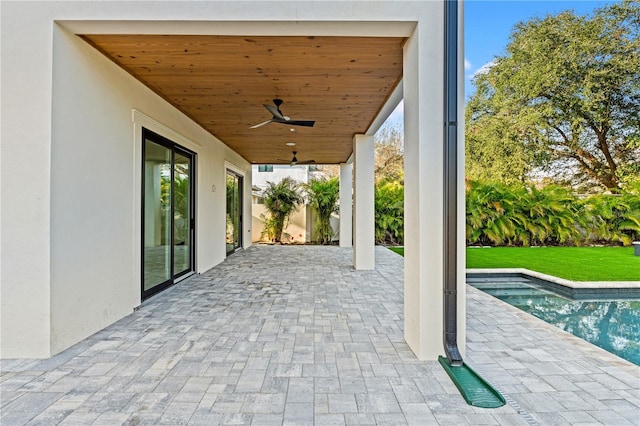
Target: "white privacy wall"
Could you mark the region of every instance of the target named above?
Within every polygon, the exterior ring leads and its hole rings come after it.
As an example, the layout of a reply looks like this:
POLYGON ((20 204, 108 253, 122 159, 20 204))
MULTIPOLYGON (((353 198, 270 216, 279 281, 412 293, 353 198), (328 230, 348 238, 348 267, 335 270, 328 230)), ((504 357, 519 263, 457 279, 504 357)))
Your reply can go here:
MULTIPOLYGON (((140 173, 139 127, 143 122, 169 138, 173 135, 197 153, 197 271, 205 271, 225 258, 225 167, 244 171, 245 218, 251 218, 251 165, 74 35, 85 32, 159 33, 261 35, 336 35, 407 36, 404 83, 406 152, 414 156, 406 163, 406 230, 407 247, 415 251, 405 260, 405 289, 415 302, 405 306, 405 331, 407 340, 419 358, 433 358, 442 352, 442 209, 442 66, 441 1, 205 1, 109 1, 99 2, 73 1, 13 2, 1 1, 1 123, 1 206, 0 357, 49 357, 130 313, 140 302, 140 173)), ((244 245, 250 245, 251 222, 245 219, 244 245)), ((464 334, 464 311, 458 313, 460 333, 464 334)), ((459 276, 464 278, 464 259, 459 264, 459 276)), ((460 234, 459 247, 464 245, 464 234, 460 234)))

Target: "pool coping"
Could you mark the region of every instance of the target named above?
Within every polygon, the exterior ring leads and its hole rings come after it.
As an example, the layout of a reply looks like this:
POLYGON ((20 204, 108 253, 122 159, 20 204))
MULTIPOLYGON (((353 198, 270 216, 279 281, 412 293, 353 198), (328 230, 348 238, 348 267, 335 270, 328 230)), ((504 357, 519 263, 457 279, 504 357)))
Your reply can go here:
POLYGON ((467 268, 466 273, 467 279, 472 278, 520 277, 529 279, 535 282, 550 286, 558 292, 569 297, 577 299, 583 299, 593 297, 601 297, 601 290, 608 290, 608 298, 625 297, 640 297, 640 281, 573 281, 522 268, 489 268, 485 269, 473 268, 467 268))

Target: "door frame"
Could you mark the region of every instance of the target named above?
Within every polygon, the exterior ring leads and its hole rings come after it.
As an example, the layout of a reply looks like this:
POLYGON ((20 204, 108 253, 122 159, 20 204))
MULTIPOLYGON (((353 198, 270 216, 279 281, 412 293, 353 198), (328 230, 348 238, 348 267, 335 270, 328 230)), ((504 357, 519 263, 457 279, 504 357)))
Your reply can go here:
POLYGON ((196 237, 196 165, 197 153, 144 126, 142 127, 141 154, 141 234, 140 249, 141 256, 140 283, 141 299, 144 300, 172 286, 183 279, 195 273, 196 237), (172 197, 170 211, 170 256, 169 265, 170 273, 169 279, 149 289, 145 290, 144 274, 145 250, 145 166, 145 156, 147 140, 169 149, 171 153, 171 164, 170 169, 172 197), (191 240, 189 250, 190 260, 189 268, 176 275, 174 269, 174 263, 175 259, 174 248, 175 231, 174 226, 174 199, 173 195, 174 189, 175 157, 176 152, 190 159, 190 186, 189 191, 190 203, 189 232, 191 240))
MULTIPOLYGON (((239 214, 239 225, 237 230, 238 238, 237 246, 236 246, 231 250, 227 250, 226 241, 225 242, 225 247, 226 257, 234 253, 243 248, 244 206, 244 202, 243 198, 244 194, 244 175, 233 169, 227 166, 225 172, 225 190, 226 192, 226 182, 227 176, 232 175, 237 179, 238 187, 238 207, 237 211, 239 214)), ((228 203, 226 202, 225 205, 225 217, 228 210, 228 203)), ((228 199, 225 192, 225 202, 228 200, 228 199)), ((225 232, 225 240, 226 238, 226 230, 225 232)), ((225 220, 225 227, 226 225, 226 218, 225 220)))

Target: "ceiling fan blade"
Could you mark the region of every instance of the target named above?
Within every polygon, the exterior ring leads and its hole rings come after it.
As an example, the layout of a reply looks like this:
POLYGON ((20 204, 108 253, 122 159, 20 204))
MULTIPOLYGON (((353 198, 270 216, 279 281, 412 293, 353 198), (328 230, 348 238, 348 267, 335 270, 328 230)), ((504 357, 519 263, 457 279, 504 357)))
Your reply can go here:
POLYGON ((257 128, 263 126, 272 122, 275 120, 271 119, 269 120, 268 120, 259 124, 250 127, 250 129, 252 129, 257 128))
POLYGON ((280 111, 276 107, 271 105, 263 104, 264 107, 273 115, 274 119, 280 119, 284 121, 288 121, 286 119, 280 111))
POLYGON ((302 126, 309 127, 313 127, 315 123, 315 121, 305 120, 289 120, 284 123, 284 124, 291 125, 302 126))
POLYGON ((290 117, 284 116, 278 107, 283 103, 280 99, 274 99, 274 105, 263 104, 264 107, 272 114, 272 118, 266 122, 250 127, 251 128, 256 128, 272 122, 294 126, 314 127, 315 121, 311 120, 291 120, 290 117))
POLYGON ((299 161, 295 164, 301 165, 315 164, 315 160, 307 160, 303 161, 299 161))

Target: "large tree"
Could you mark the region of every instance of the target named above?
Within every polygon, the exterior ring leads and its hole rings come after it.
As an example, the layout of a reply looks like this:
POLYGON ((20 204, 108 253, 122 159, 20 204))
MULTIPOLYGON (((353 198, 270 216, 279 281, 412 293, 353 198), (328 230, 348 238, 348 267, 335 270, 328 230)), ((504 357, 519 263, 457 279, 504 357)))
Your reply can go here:
POLYGON ((613 192, 619 192, 621 176, 637 171, 640 155, 640 2, 624 1, 594 11, 593 16, 578 16, 569 11, 516 24, 504 56, 497 57, 491 66, 475 78, 476 91, 467 105, 468 168, 473 178, 484 177, 480 173, 492 168, 503 172, 508 169, 520 181, 536 168, 575 184, 599 185, 613 192), (480 162, 487 157, 489 166, 484 167, 480 162))
POLYGON ((403 180, 404 174, 404 136, 403 127, 399 124, 391 122, 386 122, 378 131, 374 137, 374 148, 375 152, 374 159, 374 178, 377 183, 383 180, 403 180))

